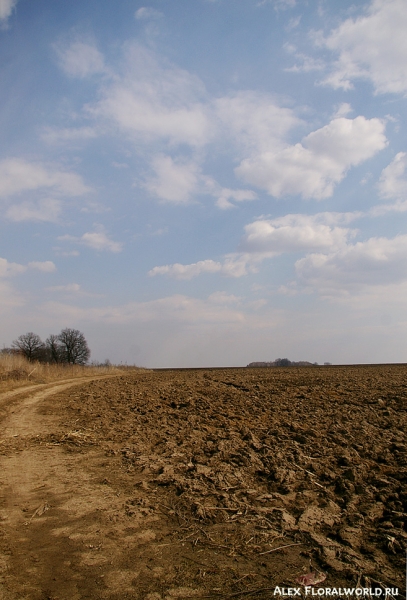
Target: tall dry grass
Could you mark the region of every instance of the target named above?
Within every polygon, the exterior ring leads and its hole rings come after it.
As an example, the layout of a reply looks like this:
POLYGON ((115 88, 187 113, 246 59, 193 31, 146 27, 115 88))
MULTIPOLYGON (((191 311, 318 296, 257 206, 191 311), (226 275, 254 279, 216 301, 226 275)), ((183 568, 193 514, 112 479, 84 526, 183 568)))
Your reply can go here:
POLYGON ((1 391, 33 383, 44 383, 80 377, 93 377, 98 375, 119 374, 122 369, 113 365, 89 366, 54 364, 50 364, 35 362, 30 362, 22 356, 16 355, 0 354, 0 389, 1 391))

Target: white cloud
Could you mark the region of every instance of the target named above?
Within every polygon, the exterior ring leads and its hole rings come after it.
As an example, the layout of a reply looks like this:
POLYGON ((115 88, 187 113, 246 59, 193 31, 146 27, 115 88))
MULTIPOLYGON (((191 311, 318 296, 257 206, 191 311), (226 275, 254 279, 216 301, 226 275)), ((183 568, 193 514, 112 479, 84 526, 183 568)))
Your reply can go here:
POLYGON ((334 115, 334 118, 345 117, 349 114, 353 112, 353 110, 350 104, 346 102, 344 102, 339 105, 334 115))
POLYGON ((99 226, 96 232, 87 232, 79 237, 68 235, 58 237, 58 240, 72 242, 84 245, 96 251, 107 251, 115 253, 121 252, 123 248, 123 243, 112 241, 109 237, 102 226, 99 226))
POLYGON ((289 130, 301 123, 292 109, 280 107, 272 96, 251 91, 242 91, 233 96, 219 98, 214 103, 214 110, 220 122, 219 126, 223 134, 231 135, 241 152, 248 153, 276 150, 282 148, 282 140, 289 130))
POLYGON ((402 213, 407 212, 407 200, 403 201, 398 200, 394 203, 390 204, 386 204, 374 206, 368 213, 373 217, 379 217, 392 212, 397 213, 402 213))
POLYGON ((271 254, 266 253, 252 254, 244 253, 230 253, 225 256, 222 262, 216 261, 209 259, 186 265, 178 263, 155 267, 148 272, 148 275, 152 277, 158 275, 167 275, 168 277, 180 280, 189 280, 204 273, 218 273, 227 277, 239 278, 251 272, 257 272, 256 264, 271 254))
POLYGON ((3 24, 4 24, 11 15, 15 6, 16 6, 17 2, 17 0, 0 0, 0 23, 2 20, 3 24))
POLYGON ((16 263, 11 263, 6 259, 0 257, 0 278, 8 277, 16 275, 25 271, 26 267, 23 265, 16 263))
POLYGON ((328 254, 316 253, 303 258, 296 262, 296 271, 303 283, 328 295, 336 295, 353 289, 357 289, 367 286, 378 286, 397 283, 407 280, 407 262, 405 258, 407 254, 407 235, 400 235, 390 239, 382 237, 378 238, 373 237, 365 241, 349 245, 337 251, 328 254))
POLYGON ((7 280, 7 278, 12 277, 25 272, 28 267, 17 263, 13 263, 4 258, 0 258, 0 313, 6 312, 10 309, 24 305, 24 300, 21 294, 20 295, 7 280))
POLYGON ((223 188, 211 178, 203 175, 197 163, 192 160, 176 159, 160 153, 151 160, 151 167, 154 174, 146 178, 142 185, 149 193, 162 201, 177 204, 185 204, 191 201, 194 196, 202 194, 209 195, 217 198, 216 205, 223 210, 234 207, 230 200, 237 202, 249 201, 257 199, 257 194, 251 190, 223 188))
POLYGON ((399 152, 388 166, 382 171, 379 183, 379 190, 382 197, 390 199, 401 199, 407 197, 407 179, 405 176, 407 165, 407 153, 403 152, 399 152))
POLYGON ((383 169, 378 184, 379 192, 382 198, 397 201, 391 204, 385 204, 374 206, 369 212, 370 216, 377 217, 382 216, 391 212, 402 213, 407 211, 407 179, 406 175, 407 163, 407 153, 401 151, 395 157, 391 163, 387 167, 383 169))
POLYGON ((232 200, 238 202, 255 200, 257 198, 257 194, 250 190, 244 190, 240 189, 234 190, 227 188, 222 188, 219 194, 216 194, 219 196, 216 204, 220 209, 225 210, 236 207, 229 201, 232 200))
POLYGON ((52 272, 56 270, 55 264, 50 261, 38 262, 34 261, 29 263, 26 265, 10 262, 4 258, 0 258, 0 313, 4 313, 11 309, 25 305, 25 298, 7 281, 8 278, 16 276, 26 272, 29 269, 34 269, 46 272, 52 272))
POLYGON ((48 272, 46 273, 54 272, 56 271, 56 267, 54 263, 51 261, 34 261, 28 263, 28 267, 43 272, 48 272))
POLYGON ((208 260, 200 261, 196 263, 185 265, 178 263, 170 265, 159 266, 155 267, 147 273, 151 277, 158 275, 166 275, 172 278, 180 280, 189 280, 204 273, 216 273, 222 271, 222 264, 209 259, 208 260))
POLYGON ((36 203, 28 201, 10 206, 6 213, 6 217, 12 221, 18 222, 25 221, 53 222, 57 222, 61 212, 62 206, 60 201, 52 199, 44 199, 36 203))
POLYGON ((141 7, 136 11, 135 16, 136 20, 141 20, 158 19, 163 17, 163 13, 151 7, 141 7))
POLYGON ((201 81, 186 71, 159 59, 151 52, 137 44, 127 44, 126 49, 126 56, 123 76, 116 75, 114 80, 106 84, 101 93, 102 98, 97 104, 88 107, 88 111, 92 116, 105 118, 133 137, 137 143, 162 140, 174 145, 185 144, 195 147, 205 145, 212 136, 211 125, 203 99, 206 95, 205 89, 201 81))
POLYGON ((105 68, 103 55, 99 51, 93 44, 77 41, 64 48, 58 46, 57 51, 60 65, 64 72, 73 77, 85 78, 90 75, 104 72, 105 68))
POLYGON ((286 148, 279 152, 265 152, 257 156, 243 160, 235 171, 238 176, 255 186, 266 190, 269 194, 278 198, 287 195, 300 195, 304 198, 314 198, 319 200, 332 196, 335 185, 341 181, 350 167, 355 166, 371 157, 386 146, 387 142, 384 132, 385 124, 377 118, 370 119, 360 116, 354 119, 338 118, 333 120, 327 125, 305 137, 302 142, 286 148))
POLYGON ((323 60, 315 58, 300 52, 298 52, 296 47, 289 43, 284 44, 284 48, 287 52, 295 57, 299 62, 293 66, 285 68, 284 71, 288 72, 299 73, 307 73, 315 71, 321 71, 325 69, 325 64, 323 60))
POLYGON ((333 213, 327 212, 314 215, 293 214, 273 219, 259 219, 245 226, 245 233, 239 245, 239 251, 225 255, 221 261, 216 261, 208 259, 189 264, 182 264, 178 263, 154 267, 147 273, 151 277, 161 275, 180 280, 189 280, 202 274, 207 273, 213 274, 217 273, 223 276, 237 278, 256 272, 260 263, 266 259, 285 253, 299 252, 336 251, 347 246, 349 240, 356 235, 357 231, 343 226, 362 216, 360 212, 346 213, 333 213))
POLYGON ((53 192, 66 196, 78 196, 89 192, 90 188, 85 185, 81 177, 75 173, 58 170, 51 166, 46 166, 40 163, 31 163, 22 159, 16 158, 8 158, 0 162, 0 197, 6 197, 24 192, 39 190, 44 188, 53 190, 53 192))
POLYGON ((311 252, 336 249, 343 247, 347 244, 349 237, 355 236, 355 231, 348 228, 336 226, 357 218, 358 214, 354 213, 343 214, 339 213, 320 213, 312 216, 299 214, 288 215, 276 219, 268 220, 264 219, 255 221, 245 226, 245 234, 240 245, 241 250, 252 253, 269 253, 278 254, 288 252, 311 252))
POLYGON ((180 204, 189 202, 193 193, 197 190, 199 175, 199 170, 196 164, 192 162, 175 162, 170 156, 158 155, 152 161, 152 165, 155 175, 147 179, 145 186, 149 193, 157 197, 163 201, 180 204))
POLYGON ((43 272, 52 272, 56 271, 56 265, 51 261, 33 261, 28 263, 28 265, 23 265, 16 263, 11 263, 6 259, 0 257, 0 278, 8 277, 17 275, 26 272, 28 268, 42 271, 43 272))
POLYGON ((407 38, 405 33, 407 29, 407 5, 405 0, 373 0, 364 15, 356 18, 350 18, 345 21, 325 38, 319 41, 326 47, 340 55, 331 74, 326 78, 325 82, 335 88, 349 89, 353 87, 352 82, 356 79, 367 79, 371 81, 377 93, 407 93, 407 38))

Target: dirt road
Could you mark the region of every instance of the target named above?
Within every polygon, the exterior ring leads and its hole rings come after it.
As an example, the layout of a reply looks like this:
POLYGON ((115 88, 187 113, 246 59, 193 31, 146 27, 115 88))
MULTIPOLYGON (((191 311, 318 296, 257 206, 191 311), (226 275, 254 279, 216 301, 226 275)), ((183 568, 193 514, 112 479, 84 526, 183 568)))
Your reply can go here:
MULTIPOLYGON (((0 399, 0 409, 13 398, 13 402, 7 406, 6 415, 3 419, 0 450, 4 452, 0 459, 0 519, 1 523, 0 556, 0 597, 6 600, 48 598, 69 599, 98 597, 93 591, 102 573, 101 565, 108 560, 108 556, 101 557, 98 512, 114 513, 122 504, 120 496, 108 486, 101 485, 97 478, 99 469, 104 467, 103 451, 90 449, 88 453, 68 453, 56 442, 46 442, 48 436, 62 437, 68 433, 61 420, 61 416, 47 400, 59 393, 69 394, 73 387, 90 383, 86 378, 41 386, 32 386, 4 394, 0 399)), ((84 443, 78 434, 76 442, 84 443)), ((75 434, 68 431, 75 441, 75 434)))
POLYGON ((0 599, 8 600, 146 599, 155 600, 194 597, 272 597, 274 586, 293 586, 302 574, 323 573, 326 586, 399 587, 398 600, 404 596, 407 496, 406 483, 407 367, 367 368, 261 369, 149 372, 91 381, 74 381, 22 389, 0 397, 0 599))

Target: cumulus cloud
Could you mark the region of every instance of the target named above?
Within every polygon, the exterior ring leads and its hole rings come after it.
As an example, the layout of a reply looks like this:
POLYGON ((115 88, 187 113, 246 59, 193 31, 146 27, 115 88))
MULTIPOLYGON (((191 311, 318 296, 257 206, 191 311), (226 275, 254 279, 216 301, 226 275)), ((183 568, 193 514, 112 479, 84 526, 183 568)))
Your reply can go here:
POLYGON ((97 104, 88 107, 88 112, 94 116, 105 118, 133 137, 136 142, 166 141, 173 145, 184 144, 196 147, 206 144, 211 136, 211 124, 204 101, 206 94, 203 84, 199 79, 188 72, 160 59, 141 45, 129 43, 126 48, 126 56, 122 75, 116 75, 115 79, 106 84, 101 92, 102 98, 97 104))
POLYGON ((67 196, 78 196, 89 192, 90 188, 85 185, 81 177, 75 173, 63 171, 59 170, 52 166, 48 166, 38 163, 29 162, 23 159, 15 158, 7 158, 0 162, 0 197, 6 197, 25 192, 44 189, 51 189, 55 193, 67 196))
POLYGON ((16 263, 10 262, 6 259, 0 257, 0 276, 1 278, 13 276, 23 272, 26 270, 26 266, 16 263))
POLYGON ((235 204, 231 203, 230 200, 233 200, 237 202, 256 200, 257 194, 250 190, 246 190, 240 189, 234 190, 227 188, 222 188, 219 194, 216 194, 219 196, 217 200, 216 204, 220 209, 225 210, 235 207, 235 204))
POLYGON ((20 204, 15 204, 9 207, 6 213, 6 216, 9 220, 17 222, 27 221, 50 222, 57 222, 59 218, 62 209, 62 205, 60 201, 53 199, 42 199, 38 203, 27 201, 20 204))
POLYGON ((396 199, 406 198, 407 194, 407 179, 405 175, 407 167, 407 153, 403 152, 399 152, 388 166, 382 171, 379 183, 379 190, 382 197, 390 199, 396 199))
POLYGON ((216 205, 223 210, 236 206, 230 200, 237 202, 249 201, 257 199, 257 194, 251 190, 223 188, 213 179, 202 174, 199 165, 193 160, 186 160, 182 158, 175 159, 168 155, 160 154, 151 159, 151 168, 153 172, 150 176, 146 177, 143 186, 153 196, 164 202, 176 204, 185 204, 191 201, 196 195, 209 195, 217 198, 216 205))
POLYGON ((126 133, 138 144, 164 142, 173 147, 185 144, 195 149, 204 147, 214 141, 232 143, 234 150, 240 159, 249 153, 281 149, 283 145, 282 140, 288 131, 302 122, 291 108, 281 107, 272 95, 253 91, 243 91, 216 99, 209 96, 202 81, 197 77, 171 63, 139 44, 126 44, 121 72, 115 74, 114 78, 106 80, 100 88, 100 101, 86 107, 87 113, 97 119, 105 119, 126 133))
POLYGON ((285 136, 294 126, 298 126, 301 122, 292 109, 280 107, 271 95, 250 91, 243 91, 231 96, 222 97, 214 101, 215 116, 221 121, 219 127, 225 135, 231 136, 242 152, 248 153, 267 151, 280 149, 285 136))
POLYGON ((12 13, 17 3, 17 0, 0 0, 0 23, 5 24, 12 13))
POLYGON ((255 221, 245 226, 245 234, 240 245, 240 249, 247 252, 280 254, 290 252, 311 252, 336 249, 346 245, 350 237, 355 235, 356 231, 339 225, 349 222, 358 217, 358 213, 320 213, 316 215, 293 214, 270 220, 264 219, 255 221))
POLYGON ((42 271, 43 272, 52 272, 56 271, 56 265, 51 261, 33 261, 28 263, 28 265, 22 265, 18 263, 14 263, 10 262, 6 259, 0 257, 0 278, 8 277, 18 275, 16 274, 24 273, 28 268, 42 271))
POLYGON ((358 231, 345 226, 362 215, 358 212, 348 213, 331 213, 327 212, 314 215, 294 214, 288 215, 274 219, 259 219, 245 226, 245 233, 241 241, 237 252, 226 254, 220 262, 208 259, 189 264, 183 264, 177 263, 155 267, 148 272, 149 277, 161 275, 180 280, 189 280, 205 273, 213 274, 217 273, 224 276, 238 278, 257 271, 260 263, 266 259, 285 253, 302 252, 307 253, 319 251, 336 251, 347 246, 349 240, 355 236, 358 231))
POLYGON ((189 280, 204 273, 216 273, 222 271, 222 266, 220 262, 216 262, 210 259, 207 260, 199 261, 195 263, 185 265, 178 263, 170 265, 159 266, 155 267, 148 272, 149 277, 153 277, 157 275, 167 275, 172 278, 182 280, 189 280))
POLYGON ((28 263, 28 268, 30 268, 44 272, 50 273, 56 271, 56 267, 54 263, 51 261, 33 261, 28 263))
POLYGON ((116 253, 122 252, 123 247, 122 243, 113 241, 106 233, 103 227, 99 226, 96 232, 87 232, 79 237, 69 235, 59 236, 57 240, 77 243, 88 247, 97 251, 106 251, 116 253))
POLYGON ((177 263, 170 265, 159 266, 155 267, 148 272, 148 275, 152 277, 158 275, 167 275, 168 277, 180 280, 189 280, 202 274, 207 273, 218 273, 227 277, 239 278, 251 272, 257 272, 256 264, 260 262, 271 253, 253 253, 253 254, 241 252, 242 253, 230 253, 224 256, 222 262, 209 259, 190 264, 183 264, 177 263))
POLYGON ((191 195, 196 191, 198 185, 199 175, 199 170, 196 164, 192 162, 176 162, 170 156, 158 155, 152 161, 152 167, 154 171, 154 175, 146 180, 145 187, 151 195, 158 197, 162 201, 179 204, 187 203, 191 199, 191 195))
POLYGON ((332 196, 335 187, 344 177, 348 169, 370 158, 388 144, 384 132, 385 124, 377 118, 367 119, 361 115, 354 119, 340 118, 334 119, 327 125, 309 134, 299 143, 285 148, 279 152, 265 152, 257 156, 243 160, 235 171, 238 176, 255 186, 266 190, 271 195, 278 198, 287 195, 300 195, 304 198, 314 198, 319 200, 332 196))
POLYGON ((93 45, 85 42, 75 41, 67 47, 58 47, 57 52, 60 66, 66 74, 73 77, 84 78, 90 75, 105 72, 105 67, 103 56, 97 48, 93 45))
POLYGON ((328 254, 315 253, 296 261, 296 271, 302 282, 322 292, 337 294, 339 290, 349 290, 360 288, 364 286, 377 286, 397 283, 407 280, 407 262, 405 258, 407 251, 407 235, 400 235, 390 239, 383 237, 372 237, 366 241, 348 245, 340 250, 328 254))
POLYGON ((407 27, 407 5, 405 0, 373 0, 363 15, 356 18, 350 18, 346 20, 326 37, 319 40, 321 44, 339 55, 331 74, 325 79, 325 83, 335 88, 351 89, 355 79, 366 79, 371 81, 377 93, 407 93, 407 39, 405 34, 407 27))
POLYGON ((406 175, 407 163, 407 153, 401 151, 395 157, 391 163, 387 167, 383 169, 378 184, 379 195, 386 200, 396 200, 395 202, 374 206, 368 213, 374 217, 379 217, 391 212, 402 213, 407 211, 407 179, 406 175))

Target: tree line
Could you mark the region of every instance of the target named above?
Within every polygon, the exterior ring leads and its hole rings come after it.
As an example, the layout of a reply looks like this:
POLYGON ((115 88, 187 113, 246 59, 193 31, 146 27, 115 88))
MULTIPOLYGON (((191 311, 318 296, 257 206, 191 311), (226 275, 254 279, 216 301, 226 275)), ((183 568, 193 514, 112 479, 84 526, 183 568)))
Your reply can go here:
MULTIPOLYGON (((278 367, 299 366, 316 366, 319 364, 316 362, 312 363, 307 361, 292 361, 287 358, 278 358, 273 361, 267 362, 253 362, 248 364, 247 367, 253 368, 254 367, 278 367)), ((329 364, 328 362, 324 364, 329 364)))
POLYGON ((30 362, 36 361, 54 364, 76 364, 83 365, 87 363, 91 353, 84 335, 80 331, 75 329, 65 328, 57 335, 52 334, 43 342, 38 334, 29 332, 20 336, 12 342, 11 348, 4 349, 3 352, 21 354, 30 362))

